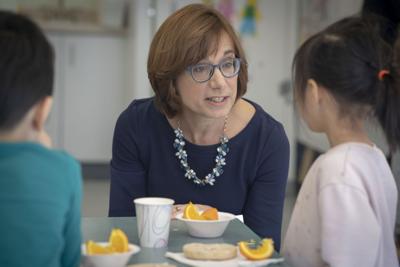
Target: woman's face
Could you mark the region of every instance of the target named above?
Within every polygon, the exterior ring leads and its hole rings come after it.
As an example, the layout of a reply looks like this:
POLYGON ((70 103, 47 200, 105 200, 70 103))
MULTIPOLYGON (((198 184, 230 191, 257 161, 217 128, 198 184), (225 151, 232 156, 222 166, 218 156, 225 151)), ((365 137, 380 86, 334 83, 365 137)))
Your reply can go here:
MULTIPOLYGON (((200 83, 195 81, 189 72, 185 71, 179 75, 176 81, 177 90, 181 98, 182 106, 182 112, 187 115, 204 118, 219 118, 227 116, 235 102, 237 94, 237 85, 238 75, 228 78, 224 77, 218 68, 216 67, 212 76, 208 81, 200 83)), ((211 55, 196 64, 205 63, 218 64, 225 60, 227 60, 235 58, 234 45, 227 33, 223 32, 218 44, 217 51, 211 55)))

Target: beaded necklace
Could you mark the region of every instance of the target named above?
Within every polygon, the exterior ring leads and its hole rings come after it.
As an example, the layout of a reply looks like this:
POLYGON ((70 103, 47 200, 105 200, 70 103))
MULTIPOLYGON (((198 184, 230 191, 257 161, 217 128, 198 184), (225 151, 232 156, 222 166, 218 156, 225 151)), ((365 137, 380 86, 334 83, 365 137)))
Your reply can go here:
POLYGON ((177 152, 175 154, 179 161, 181 166, 185 172, 185 176, 188 180, 192 180, 195 184, 204 186, 208 184, 209 185, 213 186, 217 178, 223 174, 223 166, 226 165, 225 157, 229 151, 229 147, 228 144, 229 140, 225 133, 227 124, 228 116, 225 119, 224 123, 222 136, 220 138, 220 144, 217 148, 217 154, 215 158, 216 164, 210 173, 206 175, 203 179, 198 178, 196 173, 189 165, 187 160, 188 156, 186 150, 184 149, 185 145, 184 137, 183 132, 180 128, 180 122, 178 119, 178 125, 174 132, 176 137, 174 141, 173 145, 177 152))

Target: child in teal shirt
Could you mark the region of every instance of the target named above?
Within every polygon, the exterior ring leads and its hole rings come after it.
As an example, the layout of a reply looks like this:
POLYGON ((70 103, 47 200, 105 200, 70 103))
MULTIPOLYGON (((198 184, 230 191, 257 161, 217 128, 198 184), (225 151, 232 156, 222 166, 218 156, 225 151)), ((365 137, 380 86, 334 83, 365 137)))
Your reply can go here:
POLYGON ((50 149, 51 141, 44 128, 52 103, 54 68, 54 56, 52 47, 40 29, 32 21, 22 16, 0 10, 0 240, 0 266, 79 267, 81 236, 80 228, 81 184, 81 173, 79 165, 74 159, 65 153, 50 149))

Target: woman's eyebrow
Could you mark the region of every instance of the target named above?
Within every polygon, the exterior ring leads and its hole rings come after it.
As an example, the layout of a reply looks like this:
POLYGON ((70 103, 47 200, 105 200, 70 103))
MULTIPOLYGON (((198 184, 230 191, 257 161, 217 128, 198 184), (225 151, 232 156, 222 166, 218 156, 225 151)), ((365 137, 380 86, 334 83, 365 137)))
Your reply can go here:
POLYGON ((234 50, 230 49, 228 51, 227 49, 224 53, 224 56, 228 54, 235 54, 234 50))
MULTIPOLYGON (((232 54, 235 55, 235 51, 233 49, 229 49, 225 51, 223 57, 227 57, 225 56, 230 55, 232 54)), ((206 59, 202 59, 204 60, 200 60, 197 64, 205 64, 210 63, 210 60, 206 59)))

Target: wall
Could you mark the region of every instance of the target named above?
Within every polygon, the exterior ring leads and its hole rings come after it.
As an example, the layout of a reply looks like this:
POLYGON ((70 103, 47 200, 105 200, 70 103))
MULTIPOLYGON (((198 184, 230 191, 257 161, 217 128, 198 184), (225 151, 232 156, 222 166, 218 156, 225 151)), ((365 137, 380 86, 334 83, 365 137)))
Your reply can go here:
POLYGON ((146 1, 141 0, 137 1, 130 1, 130 22, 128 30, 128 46, 127 57, 129 58, 128 67, 129 76, 128 81, 129 95, 130 99, 148 97, 152 94, 150 85, 147 76, 147 56, 151 40, 154 33, 153 32, 152 26, 155 14, 155 10, 152 6, 153 1, 146 1))
POLYGON ((291 75, 291 61, 296 48, 297 36, 297 0, 284 0, 278 1, 272 0, 270 1, 258 1, 258 6, 261 13, 261 18, 258 22, 258 29, 256 37, 248 37, 242 38, 244 48, 248 58, 249 68, 249 77, 248 92, 245 97, 256 102, 262 106, 266 111, 283 124, 290 143, 291 150, 290 161, 289 180, 293 180, 295 175, 295 157, 296 153, 294 125, 295 126, 293 105, 290 91, 284 91, 288 85, 291 75))

